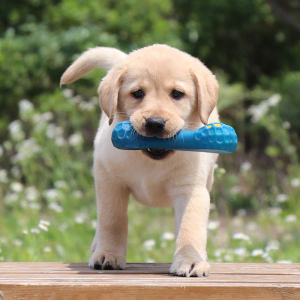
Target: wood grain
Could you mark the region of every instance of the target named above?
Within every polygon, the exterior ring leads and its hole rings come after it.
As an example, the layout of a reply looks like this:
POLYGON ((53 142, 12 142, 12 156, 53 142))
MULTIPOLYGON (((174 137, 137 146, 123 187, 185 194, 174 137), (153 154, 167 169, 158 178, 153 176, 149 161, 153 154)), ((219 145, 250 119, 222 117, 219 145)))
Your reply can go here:
POLYGON ((207 278, 195 278, 175 277, 169 274, 170 264, 127 264, 126 270, 118 271, 105 271, 89 269, 86 263, 5 263, 0 263, 0 300, 21 299, 53 299, 104 299, 191 299, 231 299, 262 299, 266 300, 289 299, 295 299, 300 300, 300 264, 235 264, 231 263, 211 264, 211 275, 207 278))

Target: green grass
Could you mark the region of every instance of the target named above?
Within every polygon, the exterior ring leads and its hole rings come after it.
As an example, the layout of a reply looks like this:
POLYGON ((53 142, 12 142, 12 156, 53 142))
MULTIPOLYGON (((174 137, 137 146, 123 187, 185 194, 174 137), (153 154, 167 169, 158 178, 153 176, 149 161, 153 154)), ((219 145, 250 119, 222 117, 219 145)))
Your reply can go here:
MULTIPOLYGON (((20 120, 10 125, 10 134, 0 147, 0 261, 50 261, 87 262, 91 254, 90 247, 95 230, 96 218, 96 207, 93 178, 91 174, 92 160, 92 143, 100 113, 96 99, 84 100, 79 97, 72 97, 70 89, 52 95, 39 107, 35 108, 28 102, 20 102, 20 120)), ((288 153, 290 162, 286 163, 279 156, 291 145, 287 131, 283 129, 281 120, 275 119, 270 126, 268 119, 276 115, 276 111, 272 111, 260 119, 261 125, 274 134, 274 144, 267 150, 274 167, 264 168, 243 154, 243 145, 239 144, 236 154, 220 157, 216 167, 209 226, 208 251, 209 262, 274 262, 283 261, 300 262, 300 201, 300 174, 297 154, 292 151, 288 153)), ((131 199, 128 212, 129 218, 129 228, 127 262, 171 262, 174 250, 174 217, 172 208, 166 209, 157 209, 145 207, 131 199)))

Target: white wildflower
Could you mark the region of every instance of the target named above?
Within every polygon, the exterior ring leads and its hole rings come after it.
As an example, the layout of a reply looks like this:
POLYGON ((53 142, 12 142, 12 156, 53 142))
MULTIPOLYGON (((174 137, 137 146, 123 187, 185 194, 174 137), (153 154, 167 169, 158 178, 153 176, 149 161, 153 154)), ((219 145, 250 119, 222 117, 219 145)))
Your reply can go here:
POLYGON ((24 188, 22 183, 18 182, 14 182, 10 184, 10 187, 13 192, 19 193, 23 191, 23 187, 24 188))
POLYGON ((72 194, 74 197, 79 199, 83 198, 83 192, 79 190, 75 190, 72 194))
POLYGON ((285 202, 288 200, 288 196, 285 194, 280 194, 276 196, 275 200, 280 203, 285 202))
POLYGON ((39 191, 33 186, 29 186, 31 187, 26 187, 25 190, 25 199, 30 202, 37 200, 40 195, 39 191))
POLYGON ((98 228, 97 227, 97 220, 96 219, 92 219, 91 222, 91 227, 94 229, 98 228))
POLYGON ((57 203, 55 202, 51 202, 48 206, 49 209, 53 210, 58 213, 61 213, 63 211, 63 207, 57 203))
POLYGON ((247 222, 246 229, 246 230, 251 232, 256 231, 258 227, 256 223, 252 221, 248 223, 247 222))
POLYGON ((300 186, 300 179, 298 178, 292 178, 290 182, 291 186, 296 187, 300 186))
POLYGON ((214 203, 210 203, 210 210, 215 210, 216 209, 216 205, 214 203))
POLYGON ((7 171, 8 170, 3 169, 1 170, 0 171, 0 182, 2 183, 6 183, 8 182, 7 171))
POLYGON ((40 223, 38 225, 39 228, 45 231, 48 231, 48 227, 44 224, 40 223))
POLYGON ((68 187, 68 186, 67 182, 63 180, 58 180, 60 181, 56 181, 54 184, 55 188, 58 189, 67 189, 68 187))
POLYGON ((245 257, 249 255, 249 254, 246 248, 244 247, 239 247, 234 249, 233 248, 233 253, 238 256, 245 257))
POLYGON ((41 231, 37 228, 31 228, 30 231, 32 233, 39 234, 40 232, 41 231))
POLYGON ((41 209, 41 205, 39 203, 35 202, 30 202, 28 205, 29 208, 39 210, 41 209))
POLYGON ((166 240, 173 240, 175 237, 174 233, 170 232, 164 232, 162 235, 161 239, 166 240))
POLYGON ((4 149, 8 151, 12 150, 13 146, 11 142, 9 141, 4 141, 3 144, 4 149))
POLYGON ((293 262, 290 260, 279 260, 275 263, 289 264, 293 262))
POLYGON ((22 129, 22 124, 20 120, 16 120, 12 122, 8 126, 11 138, 15 141, 20 141, 24 139, 25 138, 25 134, 22 129))
POLYGON ((251 121, 254 123, 257 123, 267 112, 270 106, 275 106, 280 102, 281 98, 282 97, 278 94, 275 94, 266 100, 262 101, 257 105, 254 105, 250 106, 248 110, 248 114, 252 115, 251 121))
POLYGON ((234 186, 230 189, 230 194, 235 195, 241 192, 241 190, 240 186, 236 185, 234 186))
POLYGON ((274 217, 282 213, 282 208, 278 207, 272 207, 268 209, 268 212, 269 216, 274 217))
POLYGON ((230 253, 226 253, 223 257, 224 260, 227 261, 233 261, 233 255, 230 253))
POLYGON ((270 240, 267 244, 266 248, 265 246, 265 251, 268 252, 275 251, 279 249, 280 245, 279 241, 275 240, 270 240))
POLYGON ((73 96, 73 90, 71 89, 64 89, 63 88, 62 93, 65 98, 69 98, 73 96))
POLYGON ((92 102, 83 101, 79 103, 78 108, 79 110, 83 111, 85 110, 90 111, 94 110, 94 103, 92 102))
POLYGON ((50 224, 50 221, 45 220, 41 219, 39 222, 39 224, 43 224, 47 226, 50 226, 51 222, 50 224))
POLYGON ((247 235, 241 232, 236 232, 238 233, 234 233, 232 237, 233 239, 242 240, 249 241, 250 239, 251 238, 247 235))
POLYGON ((246 210, 244 209, 240 209, 237 211, 237 215, 240 216, 246 216, 246 210))
POLYGON ((90 102, 94 103, 95 105, 99 105, 99 98, 95 96, 93 96, 90 100, 90 102))
POLYGON ((14 245, 19 247, 20 246, 23 244, 22 240, 18 239, 13 239, 12 242, 14 245))
POLYGON ((150 258, 146 258, 146 261, 144 262, 149 263, 155 263, 155 260, 150 258))
POLYGON ((219 166, 216 162, 214 165, 214 169, 218 169, 219 167, 219 166))
POLYGON ((81 213, 75 216, 75 222, 79 224, 80 224, 84 223, 87 218, 88 217, 86 213, 82 212, 84 213, 81 213))
POLYGON ((66 143, 66 141, 63 137, 59 136, 61 137, 57 137, 55 140, 55 144, 60 147, 64 146, 66 143))
POLYGON ((62 197, 61 193, 56 189, 48 189, 50 190, 46 190, 43 192, 43 196, 50 202, 60 200, 62 197))
POLYGON ((265 252, 260 256, 265 259, 265 261, 269 263, 273 263, 273 259, 269 256, 269 253, 265 252))
POLYGON ((0 243, 5 244, 7 243, 7 238, 5 237, 0 237, 0 243))
POLYGON ((188 34, 189 40, 193 43, 195 43, 198 39, 199 35, 197 31, 193 29, 194 30, 190 30, 189 32, 189 36, 188 34))
POLYGON ((14 163, 20 161, 26 161, 26 160, 31 158, 35 153, 37 153, 41 152, 41 148, 32 137, 28 139, 23 141, 17 145, 18 154, 14 156, 12 160, 14 163))
POLYGON ((46 122, 52 120, 54 117, 53 113, 49 111, 44 113, 40 116, 40 120, 46 122))
POLYGON ((281 100, 281 95, 279 94, 275 94, 273 95, 269 98, 266 101, 269 107, 270 106, 276 106, 281 100))
POLYGON ((67 99, 68 102, 75 105, 76 104, 82 101, 83 99, 81 95, 77 95, 71 98, 67 99))
POLYGON ((207 227, 209 231, 210 230, 214 230, 218 228, 220 224, 220 223, 219 221, 209 220, 208 223, 207 227))
POLYGON ((13 166, 11 170, 12 174, 16 179, 20 179, 22 176, 22 174, 20 168, 17 166, 13 166))
POLYGON ((25 115, 30 112, 34 109, 34 105, 28 100, 26 99, 22 99, 24 100, 19 101, 19 112, 21 116, 24 115, 25 115))
POLYGON ((40 220, 38 226, 40 228, 43 230, 48 231, 48 227, 50 224, 50 222, 42 220, 40 220))
POLYGON ((214 255, 216 257, 221 257, 221 256, 225 251, 225 249, 223 248, 217 248, 216 250, 215 248, 214 255))
POLYGON ((52 251, 51 247, 49 246, 45 246, 43 250, 44 252, 48 253, 52 251))
POLYGON ((246 172, 252 169, 252 164, 250 162, 246 161, 242 163, 240 167, 240 171, 245 172, 246 172))
POLYGON ((145 246, 148 251, 151 251, 156 244, 155 240, 153 239, 148 240, 144 241, 143 245, 145 246))
POLYGON ((79 133, 76 133, 72 134, 69 138, 69 145, 72 146, 76 146, 82 144, 83 140, 83 138, 81 134, 82 133, 77 132, 79 133))
POLYGON ((19 195, 15 193, 7 193, 4 198, 4 202, 7 204, 13 203, 17 201, 19 199, 19 195))
POLYGON ((255 105, 250 106, 247 112, 248 114, 252 115, 251 122, 253 123, 257 123, 265 114, 268 110, 268 105, 265 100, 260 103, 261 104, 255 105))
POLYGON ((55 138, 59 137, 63 135, 63 128, 59 126, 57 126, 53 123, 51 123, 47 126, 46 133, 46 137, 51 138, 55 138))
POLYGON ((285 217, 285 221, 289 223, 296 222, 297 220, 297 216, 293 214, 290 214, 285 217))
POLYGON ((291 123, 287 121, 285 121, 282 123, 282 127, 285 129, 289 129, 291 127, 291 123))
POLYGON ((37 113, 33 115, 32 118, 33 123, 37 124, 38 123, 41 121, 41 114, 37 113))
POLYGON ((255 249, 251 252, 251 256, 255 257, 258 256, 262 256, 264 252, 262 249, 255 249))

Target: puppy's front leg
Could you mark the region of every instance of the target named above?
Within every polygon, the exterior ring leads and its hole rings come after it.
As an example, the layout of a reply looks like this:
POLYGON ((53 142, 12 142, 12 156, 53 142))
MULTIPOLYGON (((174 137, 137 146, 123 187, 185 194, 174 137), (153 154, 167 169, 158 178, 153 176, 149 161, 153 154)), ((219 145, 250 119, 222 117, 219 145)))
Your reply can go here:
POLYGON ((200 277, 209 275, 210 267, 206 261, 207 257, 206 251, 207 235, 207 225, 209 213, 210 197, 206 187, 202 186, 193 186, 190 188, 178 189, 177 196, 173 196, 176 226, 176 235, 177 235, 175 252, 173 262, 170 271, 172 274, 180 276, 196 276, 200 277))
POLYGON ((128 223, 127 210, 129 198, 129 192, 128 188, 118 184, 114 178, 109 178, 108 175, 99 172, 95 174, 95 178, 97 201, 97 230, 91 247, 94 252, 89 261, 89 266, 96 269, 124 269, 126 262, 126 252, 128 228, 128 223))

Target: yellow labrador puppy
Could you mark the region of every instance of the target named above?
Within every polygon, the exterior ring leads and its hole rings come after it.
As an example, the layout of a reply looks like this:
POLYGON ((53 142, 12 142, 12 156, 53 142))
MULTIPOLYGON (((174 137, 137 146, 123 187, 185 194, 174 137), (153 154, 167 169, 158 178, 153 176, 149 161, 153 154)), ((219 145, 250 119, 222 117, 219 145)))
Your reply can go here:
POLYGON ((136 131, 145 136, 155 136, 161 138, 170 138, 183 128, 196 129, 210 122, 218 122, 218 116, 216 105, 218 97, 218 84, 214 75, 197 59, 168 45, 153 45, 133 52, 128 55, 116 49, 103 47, 93 48, 84 53, 66 70, 61 79, 61 84, 67 84, 75 81, 91 70, 97 68, 105 69, 108 73, 100 83, 98 91, 103 112, 95 140, 94 161, 94 173, 97 201, 97 228, 91 248, 93 253, 89 261, 89 266, 98 269, 124 269, 126 262, 126 250, 128 227, 127 207, 130 193, 140 203, 154 207, 162 207, 173 206, 175 211, 176 229, 176 245, 174 257, 170 272, 180 276, 208 276, 210 271, 206 253, 207 227, 210 205, 210 198, 209 194, 213 181, 214 164, 217 158, 217 154, 175 151, 163 149, 152 149, 132 151, 119 150, 113 147, 111 140, 112 131, 118 122, 130 120, 136 131))

